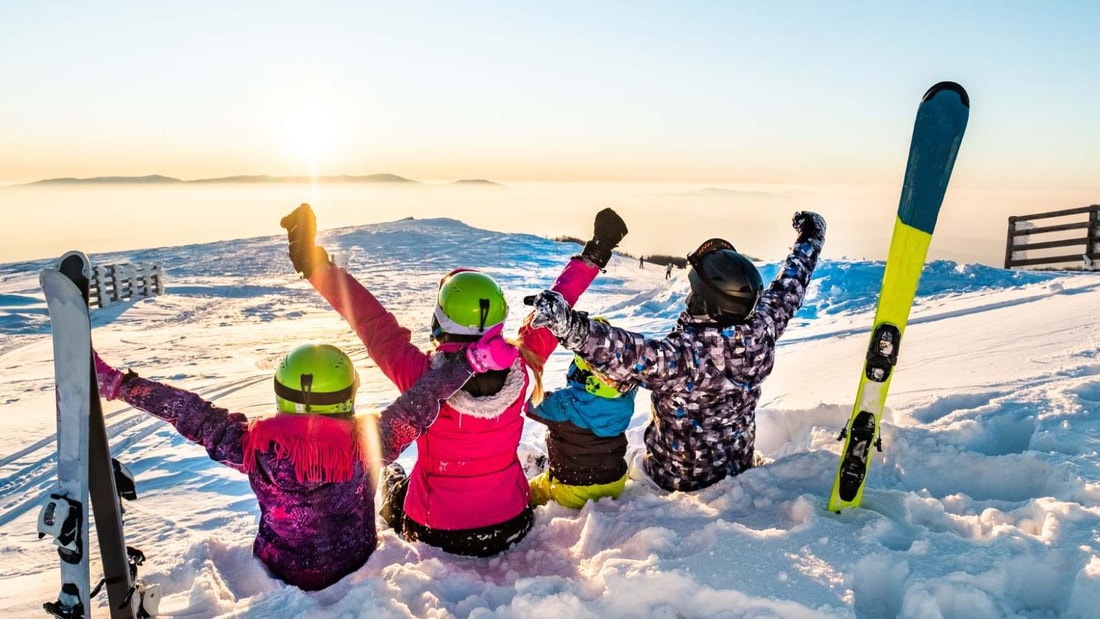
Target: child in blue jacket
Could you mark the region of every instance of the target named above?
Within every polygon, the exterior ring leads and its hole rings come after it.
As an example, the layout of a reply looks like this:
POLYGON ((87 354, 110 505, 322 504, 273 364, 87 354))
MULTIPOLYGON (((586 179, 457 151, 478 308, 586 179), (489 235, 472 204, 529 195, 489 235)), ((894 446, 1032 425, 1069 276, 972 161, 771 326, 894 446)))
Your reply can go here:
MULTIPOLYGON (((610 496, 615 499, 623 492, 627 477, 627 464, 625 458, 627 443, 625 431, 633 414, 636 385, 632 383, 615 383, 602 374, 593 371, 581 357, 576 355, 567 372, 567 387, 548 393, 540 404, 529 403, 526 416, 547 426, 547 469, 530 480, 532 505, 542 505, 552 500, 564 506, 579 510, 588 501, 610 496)), ((598 322, 608 323, 605 319, 597 317, 598 322)))

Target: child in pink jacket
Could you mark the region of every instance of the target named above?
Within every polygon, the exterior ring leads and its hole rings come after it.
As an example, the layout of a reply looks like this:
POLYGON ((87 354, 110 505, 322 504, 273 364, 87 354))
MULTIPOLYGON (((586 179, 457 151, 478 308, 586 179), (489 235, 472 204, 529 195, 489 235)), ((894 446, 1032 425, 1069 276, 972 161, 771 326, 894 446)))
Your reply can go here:
MULTIPOLYGON (((547 330, 533 328, 525 322, 518 332, 520 355, 509 369, 481 373, 441 405, 437 420, 415 438, 418 450, 417 461, 407 478, 396 464, 387 469, 381 515, 408 541, 421 541, 455 554, 487 557, 506 550, 524 537, 533 524, 528 482, 516 454, 523 427, 523 411, 529 385, 528 368, 534 370, 537 382, 541 368, 558 343, 547 330)), ((366 288, 343 269, 331 265, 324 249, 315 245, 316 221, 310 206, 304 204, 281 221, 288 231, 289 253, 294 266, 351 325, 383 373, 404 393, 431 369, 460 353, 490 329, 504 323, 508 310, 502 290, 489 275, 462 268, 447 274, 440 282, 432 325, 433 350, 426 352, 411 344, 411 334, 366 288)), ((625 223, 607 208, 596 215, 595 234, 578 257, 571 259, 553 286, 572 305, 610 259, 612 250, 626 233, 625 223)))

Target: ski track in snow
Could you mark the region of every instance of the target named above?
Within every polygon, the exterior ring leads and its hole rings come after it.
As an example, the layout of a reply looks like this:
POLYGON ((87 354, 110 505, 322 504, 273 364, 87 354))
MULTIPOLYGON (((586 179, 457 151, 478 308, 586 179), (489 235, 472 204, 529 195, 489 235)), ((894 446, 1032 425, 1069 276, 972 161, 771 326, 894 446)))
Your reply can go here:
MULTIPOLYGON (((1100 283, 1095 276, 1025 273, 939 262, 927 265, 882 426, 885 451, 875 455, 862 508, 834 514, 824 509, 840 449, 835 437, 848 417, 864 345, 855 341, 851 359, 836 353, 869 332, 882 263, 825 261, 818 269, 805 305, 781 341, 776 377, 764 383, 756 446, 768 463, 696 493, 663 493, 631 480, 621 500, 593 503, 578 512, 554 505, 537 508, 535 529, 511 551, 489 559, 459 558, 380 530, 381 546, 363 568, 324 591, 307 594, 272 579, 250 553, 258 510, 245 478, 213 462, 162 422, 114 402, 106 406, 112 449, 136 474, 140 499, 126 504, 128 542, 147 553, 143 577, 164 587, 163 614, 174 617, 809 617, 1087 617, 1100 603, 1100 329, 1081 317, 1094 315, 1100 283), (1061 331, 996 334, 1022 317, 1052 311, 1061 331), (781 383, 781 370, 801 380, 781 383)), ((271 369, 288 342, 307 337, 329 340, 350 350, 364 378, 358 401, 381 407, 396 395, 347 328, 305 284, 290 277, 279 236, 92 258, 157 259, 169 265, 168 296, 95 312, 96 339, 119 365, 170 373, 157 377, 249 414, 266 412, 271 369)), ((396 222, 322 232, 321 243, 348 256, 351 270, 414 332, 414 342, 426 346, 426 323, 438 278, 457 265, 480 268, 499 278, 509 297, 513 329, 526 310, 519 299, 547 285, 575 248, 528 236, 476 231, 450 219, 396 222), (466 250, 474 244, 501 248, 475 256, 466 250)), ((56 552, 34 538, 35 511, 54 481, 55 434, 0 438, 0 545, 9 559, 0 563, 0 612, 22 617, 56 594, 56 552)), ((3 389, 13 415, 41 415, 48 374, 48 320, 35 314, 31 282, 39 262, 0 268, 0 323, 19 327, 0 341, 0 362, 14 375, 3 389)), ((661 335, 673 327, 688 287, 682 270, 668 283, 658 269, 637 270, 637 261, 618 257, 577 306, 644 334, 661 335)), ((648 394, 641 393, 627 437, 637 446, 649 414, 648 394)), ((559 349, 547 364, 546 387, 558 388, 570 354, 559 349)), ((541 446, 543 427, 529 423, 523 444, 541 446)))
MULTIPOLYGON (((57 435, 54 433, 8 456, 0 458, 0 472, 5 480, 0 486, 0 527, 24 514, 27 510, 40 506, 51 491, 55 482, 57 460, 56 445, 57 435)), ((113 455, 124 453, 132 446, 160 429, 169 428, 167 423, 131 407, 104 413, 107 434, 113 455)), ((197 392, 200 396, 213 401, 247 387, 270 380, 270 376, 264 375, 222 387, 197 392)))

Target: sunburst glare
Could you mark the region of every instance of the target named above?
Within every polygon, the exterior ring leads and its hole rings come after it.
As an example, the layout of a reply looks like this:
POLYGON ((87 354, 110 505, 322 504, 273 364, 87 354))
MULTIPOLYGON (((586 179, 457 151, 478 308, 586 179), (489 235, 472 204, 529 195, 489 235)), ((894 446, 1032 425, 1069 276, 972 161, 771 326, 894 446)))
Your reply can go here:
POLYGON ((315 101, 308 101, 284 114, 282 131, 284 136, 286 148, 296 165, 307 165, 310 177, 316 177, 323 165, 331 162, 336 150, 339 124, 333 110, 315 101))

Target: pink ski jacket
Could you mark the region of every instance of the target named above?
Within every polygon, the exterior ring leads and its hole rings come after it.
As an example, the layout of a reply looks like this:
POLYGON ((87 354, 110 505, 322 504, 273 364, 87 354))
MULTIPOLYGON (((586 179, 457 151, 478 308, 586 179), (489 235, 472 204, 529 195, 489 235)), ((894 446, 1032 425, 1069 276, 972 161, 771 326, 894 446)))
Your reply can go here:
MULTIPOLYGON (((523 427, 523 412, 529 379, 523 355, 515 361, 501 390, 491 396, 475 397, 461 390, 442 404, 437 420, 416 439, 418 458, 410 474, 409 488, 404 507, 406 517, 426 527, 439 530, 465 530, 495 525, 518 517, 529 505, 529 486, 516 454, 523 427)), ((342 268, 332 267, 316 271, 309 281, 355 331, 382 372, 404 393, 435 365, 443 361, 440 351, 423 352, 410 342, 411 332, 397 321, 366 288, 342 268)), ((552 287, 572 306, 589 286, 600 269, 582 258, 571 259, 552 287)), ((518 334, 519 344, 544 362, 557 346, 557 339, 546 329, 532 329, 526 319, 518 334)))

